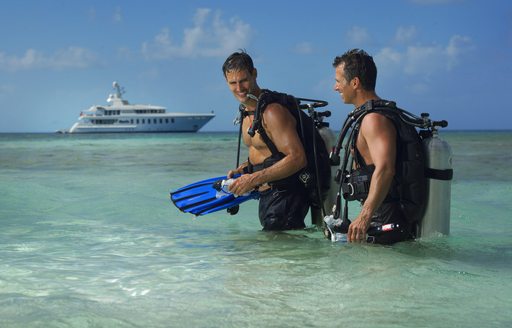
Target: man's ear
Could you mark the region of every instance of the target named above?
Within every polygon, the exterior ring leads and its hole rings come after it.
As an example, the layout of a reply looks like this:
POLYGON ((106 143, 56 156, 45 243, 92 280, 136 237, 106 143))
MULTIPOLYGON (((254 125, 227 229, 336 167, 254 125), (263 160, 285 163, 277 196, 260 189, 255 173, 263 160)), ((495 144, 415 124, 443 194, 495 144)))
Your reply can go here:
POLYGON ((252 74, 254 78, 257 78, 257 70, 258 69, 254 68, 252 74))
POLYGON ((355 77, 350 81, 350 85, 355 89, 359 87, 360 86, 360 82, 359 77, 355 77))

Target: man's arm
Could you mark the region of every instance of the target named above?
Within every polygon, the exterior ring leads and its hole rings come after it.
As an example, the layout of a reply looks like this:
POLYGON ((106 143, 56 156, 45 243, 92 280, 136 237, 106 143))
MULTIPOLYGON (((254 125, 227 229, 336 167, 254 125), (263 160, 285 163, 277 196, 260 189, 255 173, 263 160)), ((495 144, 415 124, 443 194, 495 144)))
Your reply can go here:
POLYGON ((262 123, 267 134, 280 152, 284 154, 285 157, 272 166, 251 174, 246 174, 237 179, 230 187, 230 191, 239 195, 251 190, 258 186, 268 182, 285 178, 295 173, 307 165, 307 161, 304 149, 296 130, 296 121, 286 108, 279 104, 273 103, 266 108, 263 114, 263 119, 262 123))
POLYGON ((358 137, 358 148, 361 143, 361 149, 363 157, 368 164, 373 164, 375 167, 371 180, 369 193, 367 198, 362 207, 361 211, 355 220, 349 227, 347 238, 349 242, 356 242, 364 241, 373 215, 376 209, 380 206, 387 195, 392 183, 395 172, 396 148, 396 131, 391 121, 383 115, 372 113, 365 116, 361 124, 360 133, 358 137))

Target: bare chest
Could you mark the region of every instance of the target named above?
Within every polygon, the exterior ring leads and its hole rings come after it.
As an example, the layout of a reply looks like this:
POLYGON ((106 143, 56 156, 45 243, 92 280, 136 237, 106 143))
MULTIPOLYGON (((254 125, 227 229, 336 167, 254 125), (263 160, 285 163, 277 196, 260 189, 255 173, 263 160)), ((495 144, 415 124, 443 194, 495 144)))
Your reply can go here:
POLYGON ((259 133, 257 131, 252 138, 248 133, 248 131, 251 126, 253 122, 253 116, 251 115, 244 118, 242 128, 242 136, 244 144, 248 147, 249 151, 249 157, 257 163, 267 157, 271 155, 271 152, 259 133))

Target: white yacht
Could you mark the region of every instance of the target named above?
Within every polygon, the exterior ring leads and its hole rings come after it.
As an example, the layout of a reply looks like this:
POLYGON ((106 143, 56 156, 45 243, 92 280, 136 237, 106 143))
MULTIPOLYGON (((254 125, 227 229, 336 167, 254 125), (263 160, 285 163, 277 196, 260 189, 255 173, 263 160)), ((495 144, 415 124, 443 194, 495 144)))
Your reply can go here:
POLYGON ((196 132, 201 128, 216 115, 212 113, 185 113, 167 112, 165 107, 150 105, 131 104, 122 98, 124 91, 117 82, 113 82, 113 86, 115 93, 109 95, 107 101, 110 105, 102 106, 95 105, 86 110, 81 112, 77 122, 68 130, 62 130, 57 132, 66 133, 92 133, 145 132, 196 132))

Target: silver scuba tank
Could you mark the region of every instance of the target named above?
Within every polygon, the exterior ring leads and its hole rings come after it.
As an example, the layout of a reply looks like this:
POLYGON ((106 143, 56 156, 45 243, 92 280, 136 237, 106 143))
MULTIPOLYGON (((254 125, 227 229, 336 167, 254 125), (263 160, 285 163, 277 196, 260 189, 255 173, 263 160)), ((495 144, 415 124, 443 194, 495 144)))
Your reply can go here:
MULTIPOLYGON (((328 193, 326 198, 323 203, 325 209, 329 214, 332 209, 334 204, 335 204, 337 192, 336 183, 334 179, 337 170, 337 166, 331 166, 331 185, 328 193)), ((336 142, 336 136, 332 130, 327 126, 322 126, 318 131, 323 140, 326 147, 328 153, 331 153, 336 142)), ((323 222, 323 216, 320 221, 323 222)))
POLYGON ((448 235, 450 231, 450 213, 451 191, 451 182, 453 174, 452 165, 452 153, 451 148, 448 143, 439 137, 438 131, 434 129, 432 132, 432 136, 424 139, 423 144, 425 150, 426 162, 426 168, 428 188, 428 200, 424 216, 422 220, 420 229, 418 233, 418 237, 426 237, 440 235, 448 235))
MULTIPOLYGON (((337 167, 331 165, 331 185, 326 197, 323 203, 323 207, 327 213, 330 213, 336 200, 336 196, 337 192, 336 183, 334 180, 334 175, 335 177, 337 167)), ((328 153, 330 153, 336 142, 336 137, 333 131, 327 126, 323 126, 318 129, 318 131, 326 147, 328 153)), ((317 208, 311 207, 311 216, 312 224, 321 227, 324 225, 324 216, 321 210, 317 208)))

